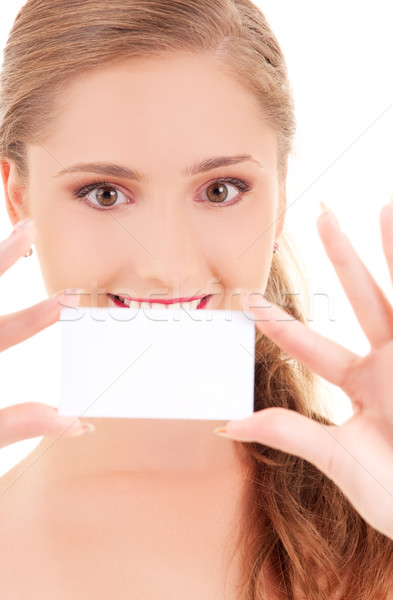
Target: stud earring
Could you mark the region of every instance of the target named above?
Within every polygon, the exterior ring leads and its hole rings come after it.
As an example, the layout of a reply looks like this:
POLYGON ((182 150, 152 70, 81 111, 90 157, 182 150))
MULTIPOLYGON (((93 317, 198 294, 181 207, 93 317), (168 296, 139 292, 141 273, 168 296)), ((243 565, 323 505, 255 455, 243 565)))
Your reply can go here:
POLYGON ((275 253, 279 251, 280 249, 280 247, 277 241, 276 243, 275 241, 273 253, 275 253))
POLYGON ((31 256, 33 253, 33 251, 31 247, 28 252, 25 255, 24 253, 24 257, 26 257, 26 258, 31 256))

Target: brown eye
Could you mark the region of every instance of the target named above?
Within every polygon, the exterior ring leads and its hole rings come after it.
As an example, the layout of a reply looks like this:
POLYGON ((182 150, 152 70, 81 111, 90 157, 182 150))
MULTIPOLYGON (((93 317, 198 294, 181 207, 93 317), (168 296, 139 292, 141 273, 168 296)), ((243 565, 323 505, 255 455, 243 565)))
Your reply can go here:
POLYGON ((82 188, 74 191, 73 194, 80 202, 94 209, 99 210, 106 211, 106 209, 118 209, 132 203, 131 202, 127 195, 115 185, 109 182, 103 181, 93 181, 82 188))
POLYGON ((228 196, 228 191, 227 186, 221 183, 213 183, 207 187, 206 192, 208 198, 211 202, 220 203, 224 202, 228 196))
POLYGON ((96 198, 100 205, 107 207, 111 207, 116 203, 118 196, 117 192, 115 189, 108 186, 104 186, 106 187, 101 187, 97 188, 96 198))

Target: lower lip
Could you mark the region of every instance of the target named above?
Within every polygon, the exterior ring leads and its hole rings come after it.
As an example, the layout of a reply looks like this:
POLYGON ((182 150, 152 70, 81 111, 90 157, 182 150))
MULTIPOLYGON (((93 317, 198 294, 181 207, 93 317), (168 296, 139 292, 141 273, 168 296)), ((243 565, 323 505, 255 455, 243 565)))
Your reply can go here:
MULTIPOLYGON (((129 309, 131 307, 126 306, 123 302, 119 301, 117 297, 111 294, 108 294, 108 296, 113 303, 118 307, 124 308, 128 308, 129 309)), ((213 295, 208 295, 208 296, 204 298, 196 308, 197 310, 200 309, 204 309, 210 300, 212 296, 213 295)), ((174 305, 178 306, 180 305, 176 304, 174 305)), ((164 309, 164 304, 163 307, 164 309)))

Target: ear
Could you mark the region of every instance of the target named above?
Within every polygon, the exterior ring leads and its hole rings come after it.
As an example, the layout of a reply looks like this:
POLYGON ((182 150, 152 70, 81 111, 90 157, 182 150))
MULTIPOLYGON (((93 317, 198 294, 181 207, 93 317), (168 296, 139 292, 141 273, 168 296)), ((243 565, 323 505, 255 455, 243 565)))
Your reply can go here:
POLYGON ((5 199, 7 211, 11 222, 13 226, 19 221, 24 219, 29 216, 28 212, 26 194, 26 186, 19 181, 18 180, 16 168, 14 162, 3 159, 0 162, 0 167, 4 189, 5 199))
POLYGON ((285 161, 284 169, 284 173, 281 178, 279 184, 279 199, 277 209, 277 216, 275 238, 277 241, 283 230, 287 205, 287 199, 286 186, 288 167, 288 156, 285 161))

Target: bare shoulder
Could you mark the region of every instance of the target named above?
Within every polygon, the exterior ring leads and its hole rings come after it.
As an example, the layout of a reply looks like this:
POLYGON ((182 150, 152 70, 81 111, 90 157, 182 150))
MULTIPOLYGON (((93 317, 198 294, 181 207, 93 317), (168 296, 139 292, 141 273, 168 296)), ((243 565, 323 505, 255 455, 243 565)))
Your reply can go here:
POLYGON ((21 478, 23 473, 23 459, 21 462, 14 466, 8 471, 4 473, 0 476, 0 510, 3 503, 8 499, 10 494, 11 494, 15 491, 15 487, 18 487, 18 482, 21 478))
MULTIPOLYGON (((12 468, 11 470, 3 474, 0 478, 0 562, 3 566, 7 564, 7 557, 12 539, 13 539, 14 528, 13 523, 14 523, 15 505, 15 498, 13 486, 16 480, 16 475, 15 468, 12 468)), ((2 589, 5 584, 3 576, 1 576, 2 589)), ((1 572, 4 573, 4 568, 1 572)))
POLYGON ((0 524, 1 522, 1 516, 3 512, 5 505, 8 503, 12 488, 16 481, 17 476, 15 470, 15 466, 1 476, 0 477, 0 524))
POLYGON ((25 507, 31 504, 28 500, 29 477, 26 471, 28 465, 24 459, 0 477, 0 536, 3 536, 12 526, 14 519, 18 519, 21 514, 21 508, 25 507))

